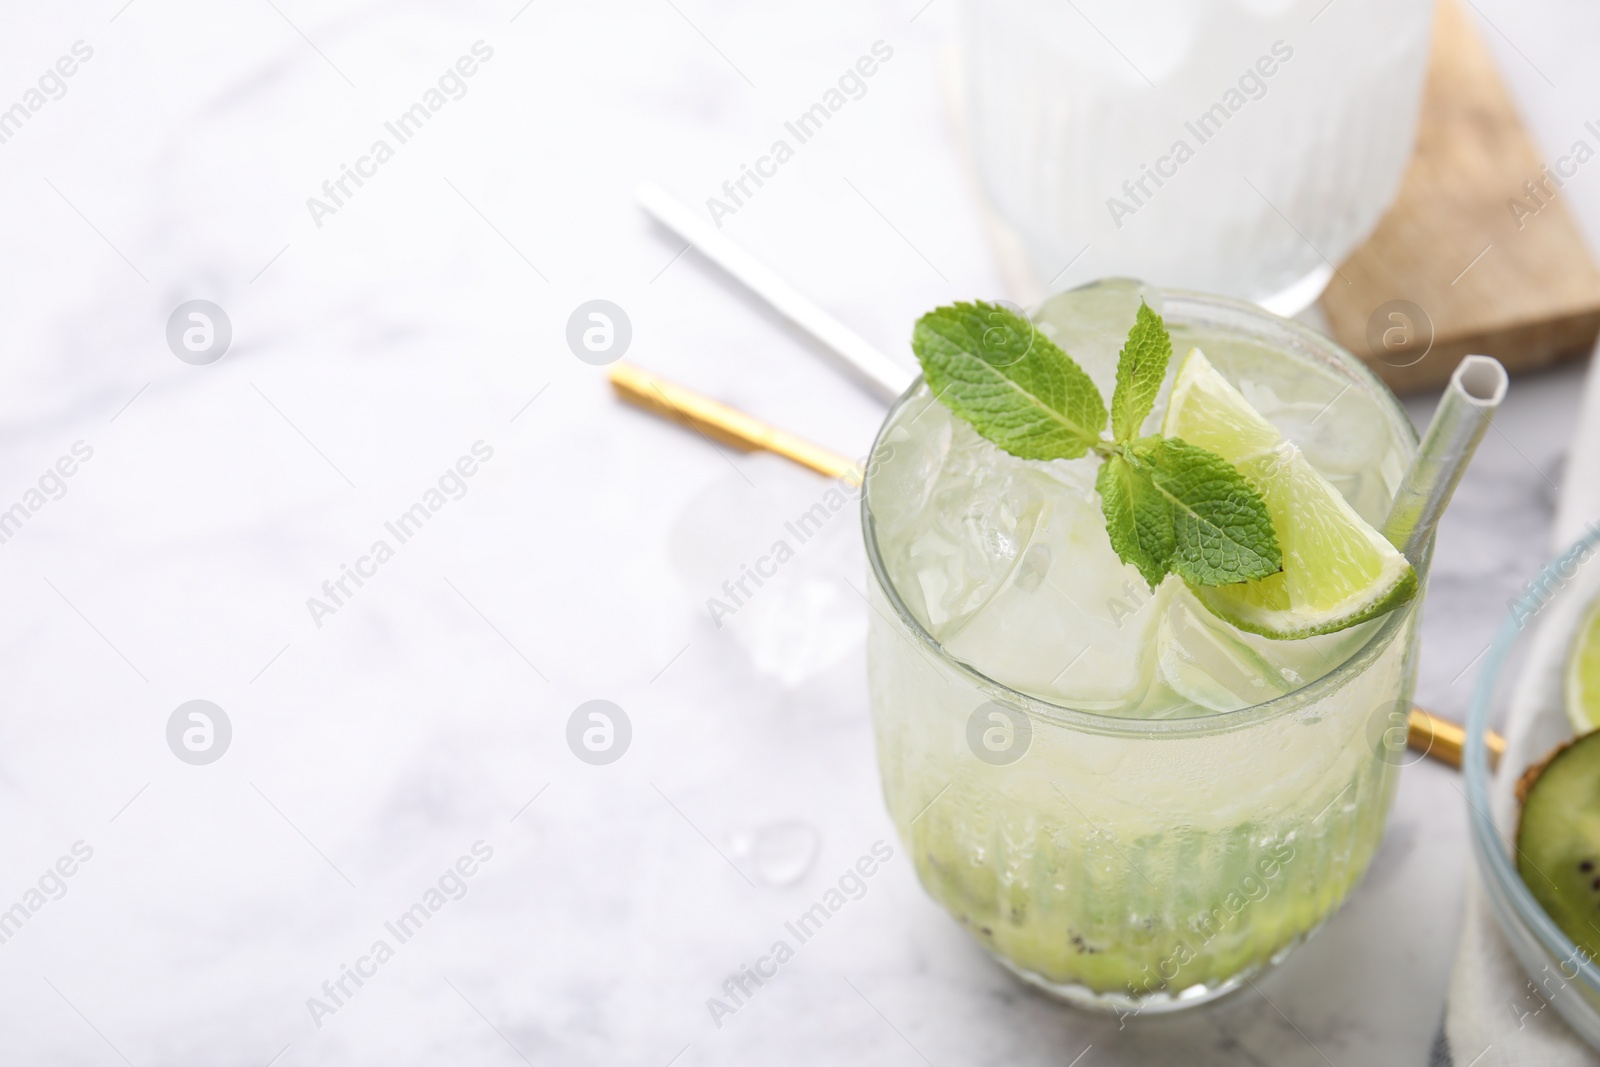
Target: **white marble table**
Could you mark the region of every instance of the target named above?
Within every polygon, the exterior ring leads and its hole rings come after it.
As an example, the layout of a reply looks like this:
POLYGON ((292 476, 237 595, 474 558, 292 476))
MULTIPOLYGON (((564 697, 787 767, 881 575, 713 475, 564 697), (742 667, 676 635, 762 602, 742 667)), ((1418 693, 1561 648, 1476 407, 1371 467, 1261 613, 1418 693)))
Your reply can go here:
MULTIPOLYGON (((881 40, 893 50, 857 99, 725 222, 738 239, 876 343, 896 351, 920 310, 999 287, 933 87, 950 2, 752 6, 721 0, 413 5, 114 1, 13 7, 0 42, 0 109, 84 45, 0 149, 6 358, 0 362, 0 512, 21 501, 27 517, 0 545, 0 703, 0 1061, 22 1064, 814 1064, 1420 1064, 1440 1014, 1467 867, 1456 776, 1430 763, 1406 770, 1388 838, 1368 880, 1326 930, 1254 992, 1180 1019, 1116 1023, 1067 1011, 1017 987, 924 897, 901 856, 720 1027, 705 1004, 890 828, 877 793, 865 701, 859 545, 844 519, 722 630, 703 602, 820 484, 769 459, 738 457, 619 405, 563 338, 573 308, 600 297, 627 310, 633 359, 846 453, 864 450, 882 409, 822 366, 810 346, 639 214, 630 191, 648 176, 696 203, 765 152, 776 130, 881 40), (234 338, 220 362, 189 366, 167 348, 167 317, 191 298, 225 308, 234 338), (567 747, 568 717, 593 698, 625 708, 633 740, 616 763, 591 767, 567 747), (167 747, 168 717, 194 698, 222 707, 233 735, 217 762, 190 766, 167 747), (402 541, 387 528, 433 490, 440 506, 402 541), (433 89, 440 107, 403 139, 387 129, 433 89), (72 477, 45 476, 82 441, 72 477)), ((1521 381, 1442 532, 1428 613, 1420 699, 1453 716, 1463 713, 1474 660, 1510 596, 1539 560, 1576 402, 1576 370, 1521 381)), ((1573 4, 1482 5, 1506 36, 1492 36, 1545 144, 1562 148, 1585 116, 1573 4)), ((1588 176, 1570 188, 1585 223, 1600 219, 1588 176)))

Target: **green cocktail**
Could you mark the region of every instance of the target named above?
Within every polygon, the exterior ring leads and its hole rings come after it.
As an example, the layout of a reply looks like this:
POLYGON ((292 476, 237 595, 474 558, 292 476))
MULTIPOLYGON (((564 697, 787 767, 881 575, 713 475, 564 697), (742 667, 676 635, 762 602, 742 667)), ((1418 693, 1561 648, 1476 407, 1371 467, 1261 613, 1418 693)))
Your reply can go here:
MULTIPOLYGON (((1340 904, 1371 861, 1394 792, 1400 730, 1413 685, 1417 599, 1331 634, 1274 641, 1224 623, 1176 576, 1151 588, 1112 550, 1096 485, 1097 459, 1021 460, 986 441, 919 384, 894 405, 876 444, 864 491, 864 525, 872 569, 869 667, 879 762, 889 809, 926 889, 1012 971, 1066 999, 1107 1008, 1163 1009, 1211 1000, 1286 955, 1340 904)), ((1313 332, 1242 304, 1189 294, 1144 292, 1170 328, 1175 353, 1195 347, 1369 525, 1378 526, 1417 442, 1403 409, 1357 360, 1313 332)), ((1032 316, 1042 332, 1067 350, 1107 395, 1140 291, 1130 283, 1106 283, 1054 297, 1032 316)), ((1342 547, 1280 535, 1286 557, 1342 547)), ((1176 368, 1171 369, 1150 418, 1162 420, 1176 368)))

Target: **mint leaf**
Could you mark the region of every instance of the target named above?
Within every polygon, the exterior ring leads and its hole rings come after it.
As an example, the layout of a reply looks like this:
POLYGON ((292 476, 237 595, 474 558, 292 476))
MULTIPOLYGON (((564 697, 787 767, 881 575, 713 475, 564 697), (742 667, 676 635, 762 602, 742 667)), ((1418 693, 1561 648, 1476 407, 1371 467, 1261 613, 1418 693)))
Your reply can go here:
POLYGON ((1136 438, 1151 410, 1165 376, 1172 352, 1171 339, 1161 318, 1141 300, 1135 322, 1119 355, 1115 388, 1111 408, 1112 433, 1116 442, 1127 443, 1136 438))
POLYGON ((1174 508, 1174 546, 1170 569, 1194 585, 1215 586, 1262 578, 1282 570, 1282 555, 1264 500, 1231 463, 1214 453, 1174 438, 1148 437, 1134 443, 1125 450, 1133 466, 1142 470, 1174 508))
POLYGON ((1103 399, 1088 374, 1026 318, 1001 305, 979 302, 942 307, 919 318, 914 331, 913 347, 928 382, 938 399, 987 439, 1018 457, 1039 460, 1079 458, 1097 445, 1108 418, 1103 399))
POLYGON ((1093 450, 1103 458, 1096 480, 1111 545, 1123 562, 1135 566, 1153 589, 1170 572, 1197 586, 1218 586, 1262 578, 1282 570, 1282 553, 1262 495, 1223 457, 1175 438, 1136 437, 1153 407, 1172 355, 1171 340, 1161 317, 1142 302, 1120 355, 1111 415, 1114 441, 1102 438, 1109 417, 1102 396, 1085 371, 1025 317, 999 304, 976 302, 941 307, 917 320, 912 344, 934 395, 982 436, 1017 457, 1034 460, 1076 459, 1093 450))
POLYGON ((1168 573, 1175 546, 1174 504, 1156 486, 1147 472, 1137 467, 1122 455, 1116 454, 1107 458, 1098 471, 1096 487, 1100 495, 1111 545, 1123 562, 1136 566, 1149 586, 1154 589, 1168 573))

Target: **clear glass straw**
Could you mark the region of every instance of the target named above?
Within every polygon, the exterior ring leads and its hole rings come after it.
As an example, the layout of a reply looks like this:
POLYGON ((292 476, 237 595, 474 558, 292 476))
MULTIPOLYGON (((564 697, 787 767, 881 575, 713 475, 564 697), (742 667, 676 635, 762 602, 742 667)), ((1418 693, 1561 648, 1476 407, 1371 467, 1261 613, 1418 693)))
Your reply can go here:
POLYGON ((1382 530, 1385 537, 1415 565, 1437 526, 1465 470, 1506 393, 1509 379, 1502 363, 1490 356, 1467 355, 1456 368, 1433 416, 1416 455, 1395 496, 1382 530))

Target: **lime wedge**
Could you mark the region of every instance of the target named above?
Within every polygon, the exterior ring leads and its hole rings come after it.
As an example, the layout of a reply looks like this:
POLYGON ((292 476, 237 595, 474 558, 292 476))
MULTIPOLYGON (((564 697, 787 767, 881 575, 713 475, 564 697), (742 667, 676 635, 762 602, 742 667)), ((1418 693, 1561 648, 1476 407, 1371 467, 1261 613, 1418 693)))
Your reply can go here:
POLYGON ((1566 687, 1566 710, 1576 731, 1581 735, 1600 727, 1600 599, 1589 608, 1574 638, 1567 664, 1566 687))
POLYGON ((1284 571, 1260 580, 1213 587, 1193 587, 1196 597, 1212 612, 1239 629, 1275 639, 1297 639, 1342 630, 1392 610, 1415 596, 1418 580, 1409 562, 1380 534, 1374 530, 1280 433, 1194 348, 1180 364, 1161 432, 1212 451, 1232 462, 1264 498, 1284 557, 1284 571))

